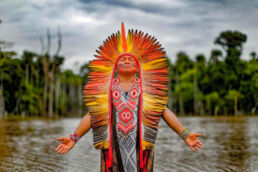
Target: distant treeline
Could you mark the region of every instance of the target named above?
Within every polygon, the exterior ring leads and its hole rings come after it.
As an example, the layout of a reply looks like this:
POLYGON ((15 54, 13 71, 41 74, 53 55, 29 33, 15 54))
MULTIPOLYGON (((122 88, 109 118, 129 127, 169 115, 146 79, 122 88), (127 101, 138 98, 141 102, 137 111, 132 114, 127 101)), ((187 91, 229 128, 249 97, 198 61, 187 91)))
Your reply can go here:
MULTIPOLYGON (((177 114, 194 115, 222 115, 257 114, 258 100, 258 60, 255 51, 250 52, 250 61, 245 61, 240 58, 243 50, 243 45, 247 40, 247 36, 241 32, 235 31, 224 31, 216 38, 214 43, 221 46, 221 50, 217 49, 211 50, 210 57, 206 58, 203 54, 198 54, 193 61, 184 51, 178 53, 176 58, 175 65, 170 63, 170 67, 169 98, 168 106, 177 114)), ((83 86, 87 81, 88 71, 89 71, 87 63, 81 66, 80 73, 76 75, 72 70, 61 71, 60 68, 64 62, 65 58, 59 55, 62 44, 62 37, 59 31, 58 33, 57 49, 54 55, 50 55, 51 36, 48 30, 47 35, 47 44, 45 47, 42 40, 42 53, 37 53, 25 50, 21 56, 17 58, 17 53, 14 51, 4 51, 4 48, 10 44, 1 40, 0 45, 0 117, 11 115, 28 116, 53 117, 75 115, 83 115, 86 111, 83 101, 83 86)))
POLYGON ((178 52, 175 64, 171 64, 171 88, 169 106, 176 112, 180 114, 211 115, 238 115, 257 114, 258 102, 258 60, 255 51, 251 52, 250 53, 249 61, 245 61, 240 58, 243 51, 243 45, 247 40, 247 35, 244 34, 238 31, 224 31, 215 39, 214 43, 222 48, 222 50, 216 49, 211 50, 210 57, 206 58, 203 54, 196 55, 195 60, 191 60, 185 52, 178 52))
POLYGON ((6 47, 9 43, 2 41, 0 43, 0 116, 16 115, 25 116, 37 116, 53 118, 51 117, 74 115, 82 115, 86 108, 83 105, 83 86, 87 79, 87 73, 88 71, 87 64, 81 66, 81 70, 79 75, 74 74, 72 70, 61 71, 60 68, 64 62, 65 58, 59 55, 62 44, 62 37, 60 32, 58 32, 57 49, 54 55, 50 56, 51 35, 49 31, 47 31, 47 45, 43 45, 43 39, 41 39, 41 45, 42 53, 38 54, 30 51, 24 51, 21 57, 15 58, 17 57, 17 53, 13 51, 5 51, 1 50, 1 47, 6 47))

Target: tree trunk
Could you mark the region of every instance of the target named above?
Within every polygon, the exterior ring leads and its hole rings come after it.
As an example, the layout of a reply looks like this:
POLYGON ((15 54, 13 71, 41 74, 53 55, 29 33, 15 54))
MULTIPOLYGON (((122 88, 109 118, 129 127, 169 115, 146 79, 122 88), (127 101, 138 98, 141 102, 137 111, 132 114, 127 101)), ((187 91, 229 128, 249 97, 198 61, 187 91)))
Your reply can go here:
POLYGON ((49 98, 49 104, 48 108, 49 106, 48 117, 51 118, 53 117, 53 92, 54 88, 53 90, 54 86, 54 82, 53 79, 54 81, 54 76, 53 72, 50 72, 49 79, 50 83, 49 98))
POLYGON ((182 93, 181 92, 179 95, 179 105, 180 111, 180 115, 183 115, 184 114, 184 110, 183 97, 182 93))
POLYGON ((46 107, 47 103, 47 99, 48 85, 48 63, 45 55, 42 60, 43 62, 44 78, 44 86, 43 101, 43 116, 46 117, 47 115, 47 105, 46 107))
POLYGON ((215 107, 214 115, 217 116, 218 115, 219 107, 217 104, 215 107))
POLYGON ((74 113, 74 106, 73 108, 75 94, 74 93, 74 88, 72 84, 70 82, 69 89, 69 98, 70 102, 69 100, 70 108, 70 113, 74 113))
MULTIPOLYGON (((176 72, 176 83, 175 83, 177 88, 178 84, 179 86, 179 76, 177 75, 179 75, 177 71, 176 72)), ((179 112, 178 110, 177 108, 177 112, 181 113, 180 112, 181 112, 180 109, 180 100, 179 103, 179 112)))
POLYGON ((198 86, 197 75, 196 77, 197 73, 197 70, 194 75, 194 84, 193 82, 194 86, 194 114, 197 115, 199 114, 198 101, 199 103, 198 98, 198 86))
POLYGON ((3 85, 1 80, 0 85, 0 120, 3 116, 4 118, 5 108, 4 102, 3 89, 3 85))
MULTIPOLYGON (((168 86, 168 107, 171 111, 172 110, 173 104, 172 92, 171 87, 171 80, 169 79, 168 86)), ((169 77, 171 76, 171 70, 169 70, 169 77)))
POLYGON ((258 96, 255 96, 255 105, 251 110, 251 115, 255 115, 258 105, 258 96))
POLYGON ((82 113, 83 101, 83 96, 82 91, 83 93, 82 86, 80 83, 78 87, 77 86, 78 90, 78 105, 79 105, 78 109, 78 113, 81 117, 82 113))
POLYGON ((200 113, 200 115, 204 115, 205 112, 204 107, 202 101, 199 101, 200 113))
POLYGON ((63 80, 63 82, 62 86, 63 84, 62 89, 62 98, 61 101, 62 99, 61 103, 62 101, 61 105, 62 109, 62 114, 65 114, 66 113, 67 105, 66 103, 65 105, 67 96, 66 91, 66 84, 63 80))
POLYGON ((211 115, 212 113, 211 101, 210 98, 207 98, 206 104, 207 104, 208 113, 210 113, 207 115, 211 115))
POLYGON ((58 75, 56 81, 55 96, 55 113, 58 117, 59 115, 59 101, 60 87, 60 79, 58 75))
POLYGON ((234 115, 237 115, 238 114, 237 110, 238 110, 237 106, 239 105, 237 105, 238 101, 238 93, 236 92, 234 96, 234 115))

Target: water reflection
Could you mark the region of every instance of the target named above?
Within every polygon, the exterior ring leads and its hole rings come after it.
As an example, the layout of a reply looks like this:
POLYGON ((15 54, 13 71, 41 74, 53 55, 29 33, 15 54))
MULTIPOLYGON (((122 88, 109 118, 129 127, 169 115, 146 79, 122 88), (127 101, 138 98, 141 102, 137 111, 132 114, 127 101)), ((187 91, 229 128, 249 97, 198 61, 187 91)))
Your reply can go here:
MULTIPOLYGON (((258 168, 258 133, 257 126, 258 118, 253 117, 248 118, 246 117, 230 118, 226 117, 222 118, 200 117, 181 117, 179 119, 184 126, 188 128, 191 132, 198 132, 204 135, 201 139, 205 146, 200 151, 194 152, 188 147, 180 137, 167 126, 165 122, 161 122, 158 136, 155 147, 155 161, 154 170, 160 172, 184 172, 237 171, 248 171, 255 172, 258 168)), ((55 139, 56 137, 68 135, 73 131, 79 123, 81 119, 74 119, 66 119, 51 121, 40 120, 26 121, 11 121, 7 122, 0 121, 0 171, 73 171, 78 172, 83 171, 92 172, 99 171, 100 162, 99 155, 99 151, 95 150, 92 144, 92 134, 90 132, 77 143, 73 150, 65 155, 60 155, 55 153, 55 149, 58 143, 55 139)))
POLYGON ((246 129, 248 124, 246 120, 241 118, 230 118, 223 121, 218 121, 223 130, 221 130, 215 138, 216 142, 220 147, 217 152, 218 153, 217 164, 216 168, 218 169, 232 171, 244 171, 250 169, 250 164, 245 161, 250 158, 250 154, 248 150, 248 141, 246 135, 246 129))

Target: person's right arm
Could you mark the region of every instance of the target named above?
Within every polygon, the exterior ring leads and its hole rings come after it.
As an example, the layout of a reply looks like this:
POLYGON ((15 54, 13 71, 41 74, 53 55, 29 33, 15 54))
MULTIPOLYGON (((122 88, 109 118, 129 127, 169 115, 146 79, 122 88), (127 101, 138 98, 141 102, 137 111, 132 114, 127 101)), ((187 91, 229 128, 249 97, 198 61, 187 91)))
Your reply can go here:
MULTIPOLYGON (((90 130, 91 126, 91 116, 89 112, 82 118, 82 119, 80 123, 76 129, 74 133, 78 134, 79 138, 80 138, 84 135, 90 130)), ((60 137, 55 139, 58 139, 56 140, 63 142, 59 144, 59 145, 56 149, 56 153, 63 154, 67 153, 70 149, 72 149, 75 143, 74 142, 70 137, 60 137)))
POLYGON ((90 130, 91 126, 91 116, 89 112, 82 118, 82 119, 80 123, 76 129, 75 132, 76 133, 78 134, 80 138, 90 130))

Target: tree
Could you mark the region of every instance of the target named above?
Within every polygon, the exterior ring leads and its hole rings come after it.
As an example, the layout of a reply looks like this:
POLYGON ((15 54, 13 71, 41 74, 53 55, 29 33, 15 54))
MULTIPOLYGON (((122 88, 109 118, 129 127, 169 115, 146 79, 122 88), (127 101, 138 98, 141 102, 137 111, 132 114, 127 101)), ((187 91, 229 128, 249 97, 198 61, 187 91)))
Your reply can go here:
POLYGON ((185 83, 180 84, 182 83, 181 82, 179 78, 182 76, 179 76, 189 69, 191 69, 193 66, 193 62, 185 52, 180 52, 177 54, 177 58, 175 66, 176 70, 176 90, 179 100, 179 110, 180 114, 184 114, 185 113, 184 108, 184 98, 183 93, 186 87, 185 83))
MULTIPOLYGON (((55 74, 58 69, 61 65, 63 63, 64 59, 63 57, 59 56, 59 53, 61 49, 62 43, 62 36, 60 32, 60 30, 58 30, 58 46, 55 54, 52 58, 50 55, 51 39, 50 31, 48 29, 47 32, 47 46, 46 53, 41 57, 43 66, 44 76, 44 86, 43 105, 43 115, 46 116, 47 106, 47 95, 49 92, 48 111, 48 117, 51 118, 53 117, 53 107, 54 101, 53 96, 54 92, 54 88, 55 74), (48 93, 48 89, 49 87, 49 91, 48 93)), ((42 42, 41 40, 42 46, 42 52, 44 49, 43 40, 42 42)))
POLYGON ((226 80, 229 89, 238 89, 240 85, 241 76, 245 67, 245 64, 241 62, 240 57, 242 53, 243 45, 247 40, 247 35, 238 31, 223 31, 215 40, 215 44, 217 44, 221 46, 226 52, 225 62, 227 71, 227 82, 226 80))
POLYGON ((227 96, 226 94, 225 98, 227 101, 227 108, 229 109, 229 113, 233 113, 235 115, 239 114, 238 113, 238 100, 240 96, 243 96, 236 90, 229 90, 227 96))
POLYGON ((212 65, 216 65, 220 62, 219 58, 223 56, 221 55, 223 55, 221 50, 215 49, 214 48, 211 52, 210 59, 209 58, 209 63, 214 64, 212 65))
POLYGON ((256 52, 253 51, 250 53, 250 57, 255 60, 256 58, 257 60, 257 56, 256 52))
POLYGON ((206 66, 205 65, 206 61, 206 57, 202 54, 199 54, 195 57, 196 61, 194 65, 194 78, 193 82, 194 88, 194 111, 195 115, 202 113, 201 107, 201 103, 199 99, 200 90, 198 84, 200 82, 198 82, 201 78, 201 76, 205 70, 206 66))
POLYGON ((232 31, 228 30, 228 31, 221 32, 219 36, 215 39, 215 44, 221 45, 223 49, 227 52, 227 57, 231 57, 232 55, 232 50, 239 50, 237 51, 241 54, 243 47, 243 42, 244 44, 247 40, 247 38, 246 34, 244 34, 238 31, 232 31))

